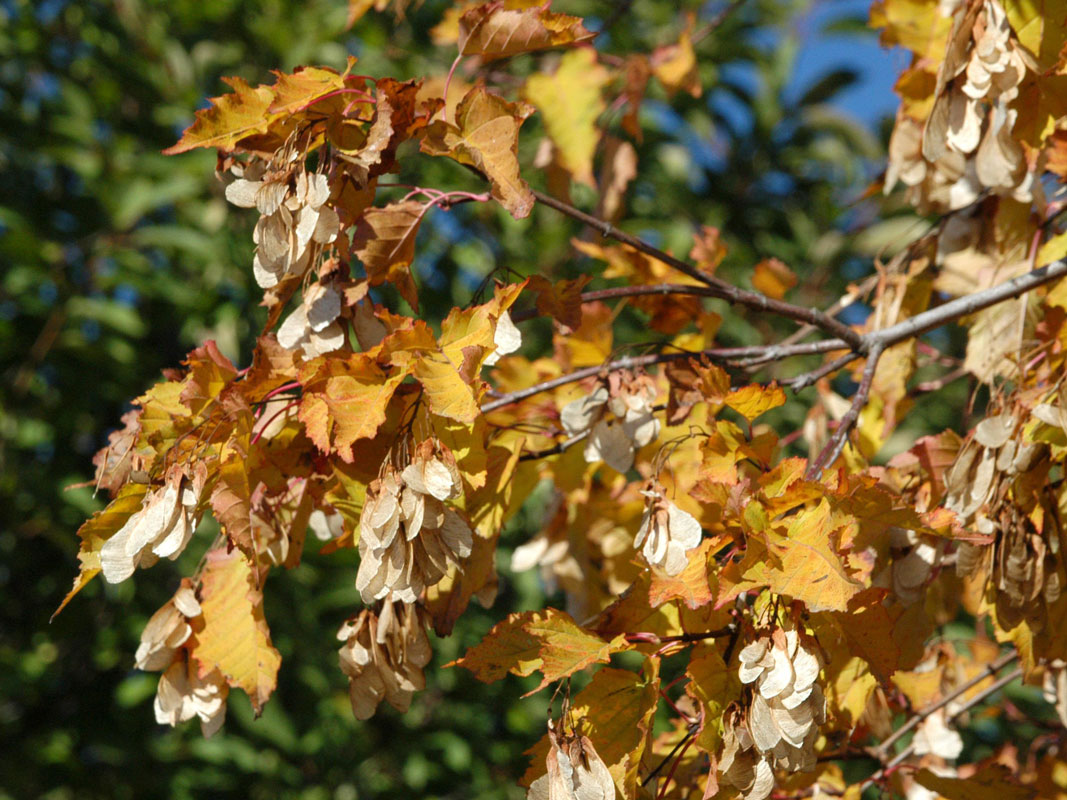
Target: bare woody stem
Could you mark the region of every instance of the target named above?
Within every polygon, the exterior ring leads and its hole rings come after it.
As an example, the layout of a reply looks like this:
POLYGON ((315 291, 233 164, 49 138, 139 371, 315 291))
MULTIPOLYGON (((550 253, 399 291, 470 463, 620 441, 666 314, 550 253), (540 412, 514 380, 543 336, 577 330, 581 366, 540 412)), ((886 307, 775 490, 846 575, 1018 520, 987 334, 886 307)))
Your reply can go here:
POLYGON ((692 352, 684 351, 632 356, 577 370, 523 389, 501 395, 480 408, 484 414, 544 392, 598 375, 625 369, 634 369, 691 358, 706 358, 714 362, 728 362, 737 359, 763 358, 768 361, 768 354, 773 353, 773 359, 780 359, 794 355, 815 354, 841 349, 843 345, 838 339, 797 344, 730 348, 714 348, 692 352))
MULTIPOLYGON (((1020 667, 1005 675, 969 699, 950 715, 950 720, 954 720, 961 715, 1020 677, 1023 669, 1020 667)), ((876 772, 864 781, 860 789, 861 793, 870 786, 881 781, 894 769, 914 754, 915 746, 911 744, 895 756, 876 772)), ((989 677, 989 674, 983 674, 970 684, 989 677)), ((957 690, 956 697, 967 689, 962 688, 957 690)), ((947 699, 942 702, 941 707, 951 701, 947 699)), ((933 713, 933 709, 927 713, 933 713)))
POLYGON ((806 308, 774 299, 755 291, 741 289, 698 269, 637 237, 619 230, 609 223, 539 191, 532 190, 537 201, 579 221, 593 228, 604 236, 620 242, 663 262, 709 287, 714 293, 709 295, 734 304, 812 325, 833 336, 841 339, 858 352, 866 352, 866 347, 860 336, 852 328, 814 308, 806 308))

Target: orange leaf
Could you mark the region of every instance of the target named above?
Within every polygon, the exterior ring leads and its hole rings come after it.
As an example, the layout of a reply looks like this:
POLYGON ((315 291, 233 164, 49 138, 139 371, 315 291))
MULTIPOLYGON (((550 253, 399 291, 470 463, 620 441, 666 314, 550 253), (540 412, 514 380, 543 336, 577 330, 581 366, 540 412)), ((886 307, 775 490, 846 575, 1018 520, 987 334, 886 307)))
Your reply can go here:
POLYGON ((754 384, 731 391, 724 399, 725 404, 743 416, 750 422, 769 410, 784 405, 786 401, 785 393, 775 382, 767 386, 754 384))
POLYGON ((272 645, 269 632, 263 613, 262 592, 245 557, 237 550, 216 549, 207 553, 200 594, 203 629, 197 632, 190 654, 199 663, 199 673, 202 677, 218 667, 231 687, 241 688, 248 694, 257 715, 274 690, 282 656, 272 645))
POLYGON ((541 683, 528 694, 535 693, 553 681, 569 676, 595 663, 608 663, 611 654, 631 648, 622 635, 609 642, 580 628, 566 612, 549 609, 512 614, 492 629, 479 644, 469 649, 466 655, 450 664, 466 667, 481 681, 488 683, 500 680, 507 672, 525 677, 539 670, 543 676, 541 683))
POLYGON ((352 444, 358 440, 373 438, 386 419, 386 408, 395 391, 407 373, 402 370, 386 373, 367 354, 358 354, 345 358, 329 358, 313 361, 301 378, 304 389, 297 416, 305 426, 308 437, 324 452, 335 452, 345 461, 351 463, 353 459, 352 444))
POLYGON ((219 464, 218 477, 210 498, 210 503, 223 532, 231 544, 236 547, 249 558, 255 558, 255 547, 251 516, 252 512, 251 503, 252 487, 249 481, 246 458, 235 450, 231 450, 228 456, 219 464))
POLYGON ((573 330, 578 328, 582 321, 582 307, 581 294, 583 289, 593 278, 589 275, 584 275, 574 280, 560 280, 553 284, 541 276, 534 276, 529 279, 529 288, 536 293, 536 308, 542 314, 551 316, 565 328, 573 330))
POLYGON ((527 185, 520 175, 517 154, 519 128, 524 120, 533 112, 533 108, 521 103, 512 103, 480 86, 476 86, 467 93, 456 109, 456 125, 439 120, 428 127, 422 142, 422 151, 432 155, 446 156, 480 171, 490 180, 492 197, 499 202, 516 218, 527 217, 532 209, 534 198, 527 185))
POLYGON ((690 608, 695 609, 705 605, 714 599, 717 588, 714 572, 709 566, 710 554, 722 543, 717 539, 705 539, 696 550, 689 553, 687 566, 676 576, 670 577, 658 572, 653 576, 649 592, 649 601, 653 607, 658 607, 671 600, 682 600, 690 608))
POLYGON ((931 630, 920 603, 906 609, 898 605, 886 606, 882 600, 880 590, 871 589, 858 596, 846 612, 837 612, 832 615, 844 632, 853 653, 867 661, 871 671, 884 685, 895 671, 913 669, 924 655, 923 643, 931 630))
POLYGON ((596 35, 584 27, 581 18, 548 11, 548 3, 525 9, 509 9, 504 2, 483 3, 469 10, 460 18, 458 44, 461 55, 478 55, 487 61, 539 50, 590 40, 596 35))
POLYGON ((785 296, 786 292, 797 285, 797 277, 783 262, 775 258, 761 260, 756 266, 751 280, 753 287, 758 291, 772 298, 780 300, 785 296))
POLYGON ((372 287, 388 281, 394 284, 400 294, 414 310, 418 311, 418 295, 410 270, 415 252, 415 240, 423 215, 424 205, 416 201, 405 201, 391 204, 382 208, 369 208, 360 219, 353 240, 353 250, 364 266, 372 287))

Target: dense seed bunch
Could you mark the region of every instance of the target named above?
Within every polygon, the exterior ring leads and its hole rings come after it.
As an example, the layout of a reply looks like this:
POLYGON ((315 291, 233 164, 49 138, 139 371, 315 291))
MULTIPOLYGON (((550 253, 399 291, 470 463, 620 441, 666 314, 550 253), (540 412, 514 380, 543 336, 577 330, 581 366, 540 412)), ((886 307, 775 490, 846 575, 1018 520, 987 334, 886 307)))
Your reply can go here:
POLYGON ((719 768, 727 782, 744 792, 746 800, 762 800, 769 795, 774 785, 773 773, 776 768, 792 772, 813 770, 816 764, 814 746, 820 724, 825 723, 826 701, 818 680, 821 664, 816 648, 796 631, 779 629, 748 644, 740 653, 739 677, 742 683, 752 686, 753 690, 747 710, 734 706, 724 717, 724 749, 719 768))
POLYGON ((561 411, 561 423, 570 436, 588 434, 583 456, 590 463, 601 461, 620 472, 627 472, 633 464, 636 450, 654 440, 659 433, 660 421, 654 416, 653 409, 656 397, 656 389, 649 376, 618 372, 612 374, 608 386, 601 385, 591 394, 567 404, 561 411))
POLYGON ((366 609, 353 620, 344 623, 337 635, 343 644, 339 652, 341 669, 349 679, 350 699, 354 715, 359 719, 370 719, 383 699, 400 712, 408 710, 414 692, 425 687, 424 667, 429 663, 432 652, 426 633, 422 611, 416 606, 386 601, 378 614, 366 609))
POLYGON ((365 603, 387 598, 413 604, 426 587, 435 585, 445 576, 450 564, 457 564, 470 554, 473 541, 472 531, 463 517, 444 503, 459 496, 462 491, 461 479, 453 455, 428 439, 418 447, 411 462, 400 471, 387 464, 381 477, 368 486, 364 508, 361 516, 359 549, 361 557, 356 584, 365 603))
POLYGON ((642 492, 648 500, 642 521, 634 542, 635 548, 642 548, 642 552, 649 564, 662 568, 667 575, 674 576, 680 573, 687 565, 687 554, 701 542, 701 528, 699 522, 691 515, 679 508, 664 496, 662 486, 654 484, 647 490, 642 492))

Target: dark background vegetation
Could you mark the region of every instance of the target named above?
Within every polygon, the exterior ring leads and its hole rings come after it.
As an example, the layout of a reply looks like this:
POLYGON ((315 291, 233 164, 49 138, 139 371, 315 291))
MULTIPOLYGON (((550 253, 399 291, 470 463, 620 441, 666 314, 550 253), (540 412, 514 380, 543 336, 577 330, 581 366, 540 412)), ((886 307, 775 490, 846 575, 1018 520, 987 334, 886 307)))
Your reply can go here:
MULTIPOLYGON (((298 570, 270 576, 266 614, 284 661, 278 691, 257 722, 244 696, 232 697, 224 732, 204 741, 195 722, 174 730, 155 725, 151 705, 157 676, 131 669, 141 627, 201 555, 195 544, 177 564, 165 563, 117 587, 95 581, 50 625, 49 618, 76 574, 77 527, 100 503, 89 489, 63 489, 92 477, 91 458, 133 399, 208 337, 243 365, 264 317, 250 271, 254 215, 226 206, 211 153, 160 156, 228 74, 269 82, 269 69, 315 63, 342 67, 348 53, 359 55, 361 72, 404 78, 445 72, 454 53, 435 49, 428 35, 447 3, 428 0, 402 22, 374 13, 346 32, 344 0, 117 0, 113 3, 0 1, 0 605, 0 798, 135 797, 516 797, 526 749, 543 731, 547 697, 518 700, 524 688, 513 678, 489 687, 474 682, 465 671, 436 668, 459 654, 505 613, 545 602, 536 575, 509 575, 506 555, 540 523, 535 512, 521 514, 504 537, 502 594, 493 610, 472 609, 450 640, 439 641, 427 688, 403 717, 385 707, 367 724, 353 720, 336 658, 335 628, 357 607, 354 552, 323 559, 311 553, 298 570)), ((658 88, 644 108, 639 178, 632 190, 627 227, 684 255, 698 224, 720 225, 732 250, 721 271, 742 284, 756 259, 778 255, 802 277, 790 300, 813 304, 833 302, 849 280, 870 273, 870 256, 915 220, 906 217, 870 230, 879 207, 856 202, 883 157, 883 127, 851 118, 842 108, 891 109, 884 73, 870 98, 856 79, 875 41, 850 2, 830 14, 793 0, 746 0, 697 46, 706 96, 666 98, 658 88), (854 53, 855 70, 811 51, 810 36, 825 36, 854 53)), ((494 209, 467 206, 434 214, 424 233, 417 267, 426 308, 432 316, 465 301, 494 267, 566 278, 594 267, 568 249, 576 227, 544 208, 518 223, 494 209)), ((677 41, 680 6, 697 14, 697 29, 722 11, 723 3, 636 1, 597 46, 622 54, 677 41)), ((440 188, 477 188, 461 169, 411 154, 402 177, 440 188)), ((723 346, 782 336, 791 327, 724 313, 723 346)), ((599 26, 617 4, 577 0, 554 4, 599 26)), ((533 119, 524 130, 523 159, 531 163, 539 126, 533 119)), ((799 426, 807 404, 790 405, 780 421, 787 430, 799 426)), ((950 424, 947 404, 923 424, 950 424)), ((647 335, 635 317, 628 322, 632 339, 647 335)), ((537 63, 528 56, 512 66, 522 72, 537 63)))

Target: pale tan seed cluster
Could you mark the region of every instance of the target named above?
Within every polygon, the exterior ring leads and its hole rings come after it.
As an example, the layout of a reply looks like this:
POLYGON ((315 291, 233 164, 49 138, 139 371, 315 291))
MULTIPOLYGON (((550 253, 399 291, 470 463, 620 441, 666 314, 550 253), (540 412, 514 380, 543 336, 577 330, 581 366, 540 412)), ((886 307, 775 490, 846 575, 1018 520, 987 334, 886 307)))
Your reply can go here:
POLYGON ((341 669, 349 679, 349 693, 354 715, 359 719, 370 719, 383 699, 401 713, 408 709, 414 692, 425 688, 424 667, 429 663, 432 653, 421 611, 417 606, 386 601, 378 614, 366 609, 353 620, 346 622, 336 636, 344 643, 339 652, 341 669))
POLYGON ((627 472, 633 464, 636 450, 648 444, 659 435, 660 424, 653 411, 656 395, 655 385, 647 375, 633 375, 624 371, 612 372, 607 386, 601 385, 591 394, 568 403, 561 411, 561 423, 569 436, 588 434, 584 450, 585 460, 590 463, 601 461, 620 472, 627 472))
POLYGON ((778 629, 772 634, 762 636, 745 647, 740 654, 739 678, 743 684, 752 686, 751 700, 746 709, 733 704, 724 715, 724 749, 718 768, 727 782, 744 793, 745 800, 764 800, 774 788, 774 769, 792 772, 813 770, 816 764, 814 746, 820 724, 825 723, 826 701, 818 679, 821 663, 816 646, 796 631, 778 629))
POLYGON ((184 645, 193 633, 193 621, 201 615, 201 607, 187 578, 172 598, 152 616, 143 631, 136 655, 135 667, 148 671, 163 670, 157 689, 154 707, 157 722, 173 726, 199 716, 203 735, 208 738, 221 727, 225 719, 229 688, 220 672, 216 669, 200 678, 198 666, 190 659, 184 645))
POLYGON ((999 0, 986 0, 980 3, 966 2, 942 8, 954 16, 953 35, 938 75, 935 104, 925 125, 900 113, 890 142, 886 192, 899 180, 908 187, 909 202, 922 209, 957 210, 974 202, 986 191, 1029 203, 1040 193, 1036 170, 1028 165, 1022 146, 1011 134, 1019 111, 1008 106, 1016 99, 1027 72, 1038 69, 1027 52, 1019 44, 999 0))
POLYGON ((614 800, 616 793, 615 785, 606 765, 595 749, 588 737, 570 733, 557 733, 550 722, 548 732, 550 743, 550 750, 546 760, 546 774, 531 783, 526 800, 614 800))
POLYGON ((666 498, 663 487, 655 483, 641 493, 647 498, 644 515, 634 541, 635 548, 640 548, 649 564, 660 568, 669 576, 678 575, 686 566, 688 552, 697 547, 701 539, 701 528, 699 522, 691 515, 666 498))
POLYGON ((331 286, 315 282, 304 291, 302 301, 283 322, 277 333, 278 344, 289 350, 301 351, 305 359, 309 359, 337 350, 346 343, 345 330, 338 321, 341 313, 342 302, 341 293, 331 286))
POLYGON ((126 523, 102 545, 100 552, 101 569, 106 582, 117 583, 128 579, 138 567, 151 567, 161 558, 175 559, 182 553, 192 536, 200 518, 197 511, 199 488, 182 475, 145 494, 142 507, 128 518, 126 523))
POLYGON ((239 177, 226 187, 226 198, 235 205, 244 208, 256 208, 261 214, 253 233, 256 250, 253 266, 255 279, 261 288, 271 288, 287 277, 303 275, 314 262, 322 247, 334 241, 342 229, 336 211, 327 204, 331 192, 327 177, 321 173, 308 173, 303 167, 299 153, 287 148, 279 151, 269 165, 257 160, 246 164, 236 164, 231 170, 239 177))
POLYGON ((986 418, 976 428, 974 437, 960 452, 955 463, 945 475, 946 491, 945 505, 957 513, 962 523, 994 538, 991 545, 960 544, 956 570, 961 576, 988 575, 996 591, 996 613, 1002 626, 1010 629, 1026 619, 1035 631, 1044 628, 1048 606, 1058 600, 1063 584, 1063 564, 1058 552, 1059 538, 1048 515, 1041 507, 1035 507, 1032 493, 1023 488, 1017 494, 1012 487, 1029 472, 1038 468, 1049 452, 1044 444, 1022 442, 1022 419, 1021 412, 1017 415, 1004 413, 986 418), (1040 530, 1035 519, 1043 521, 1040 530))
POLYGON ((473 538, 471 528, 464 518, 445 503, 460 496, 462 489, 461 477, 452 454, 431 439, 418 446, 410 463, 400 471, 388 463, 381 476, 368 486, 360 523, 359 547, 361 558, 356 584, 365 603, 385 599, 414 604, 426 587, 435 585, 445 576, 451 564, 457 564, 471 553, 473 538))

